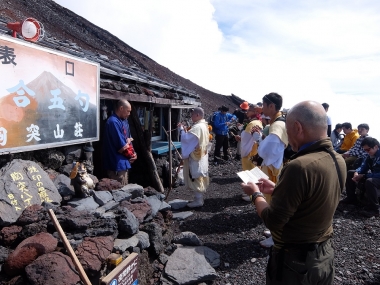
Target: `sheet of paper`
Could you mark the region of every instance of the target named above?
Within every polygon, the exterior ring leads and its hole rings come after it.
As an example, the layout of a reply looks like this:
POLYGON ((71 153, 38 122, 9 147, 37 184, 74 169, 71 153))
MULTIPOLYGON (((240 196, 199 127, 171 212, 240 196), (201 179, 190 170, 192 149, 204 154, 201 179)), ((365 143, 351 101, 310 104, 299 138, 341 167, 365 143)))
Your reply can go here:
POLYGON ((257 167, 256 167, 251 170, 247 170, 239 172, 237 174, 244 183, 252 182, 254 183, 258 183, 258 181, 261 177, 262 178, 268 179, 269 177, 262 171, 257 167))
POLYGON ((249 183, 247 182, 252 181, 252 179, 249 174, 251 172, 247 171, 240 171, 242 172, 238 172, 237 174, 244 183, 249 183))
POLYGON ((249 171, 258 179, 262 178, 266 179, 270 179, 269 178, 259 167, 255 167, 249 171))

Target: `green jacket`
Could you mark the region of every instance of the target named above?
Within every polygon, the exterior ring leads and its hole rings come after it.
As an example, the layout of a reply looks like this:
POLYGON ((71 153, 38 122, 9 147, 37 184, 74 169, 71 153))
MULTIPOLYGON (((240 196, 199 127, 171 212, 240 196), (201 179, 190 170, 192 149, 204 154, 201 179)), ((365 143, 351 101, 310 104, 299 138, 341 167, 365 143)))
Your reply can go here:
MULTIPOLYGON (((334 161, 328 152, 324 150, 326 148, 333 151, 332 142, 327 138, 316 142, 295 154, 290 162, 283 168, 278 182, 273 193, 271 202, 269 207, 263 210, 261 215, 265 224, 271 232, 276 246, 279 247, 285 243, 291 243, 296 244, 321 242, 329 238, 332 234, 332 219, 340 198, 341 192, 337 171, 334 161)), ((341 174, 343 187, 346 179, 346 166, 343 157, 335 152, 333 152, 338 162, 341 174)))

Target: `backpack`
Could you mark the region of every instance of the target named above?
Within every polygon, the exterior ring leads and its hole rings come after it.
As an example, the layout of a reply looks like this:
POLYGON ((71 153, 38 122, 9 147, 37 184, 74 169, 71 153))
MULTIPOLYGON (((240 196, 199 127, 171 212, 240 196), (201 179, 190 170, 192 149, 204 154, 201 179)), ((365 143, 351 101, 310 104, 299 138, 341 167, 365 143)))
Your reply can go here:
MULTIPOLYGON (((293 151, 289 143, 286 147, 285 147, 283 156, 284 162, 288 161, 292 158, 290 157, 293 156, 296 152, 293 151)), ((286 121, 284 117, 280 116, 282 117, 278 117, 275 121, 280 121, 284 122, 286 121)))
POLYGON ((215 119, 216 117, 219 112, 220 111, 216 111, 211 115, 210 115, 208 119, 208 123, 214 130, 214 125, 215 119))

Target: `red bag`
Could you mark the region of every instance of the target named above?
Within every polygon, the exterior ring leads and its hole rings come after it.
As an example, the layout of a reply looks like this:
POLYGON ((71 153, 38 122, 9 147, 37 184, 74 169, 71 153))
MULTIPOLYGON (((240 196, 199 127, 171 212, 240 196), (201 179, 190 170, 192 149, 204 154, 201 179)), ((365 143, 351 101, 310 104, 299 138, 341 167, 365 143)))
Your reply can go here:
POLYGON ((135 152, 133 147, 132 144, 129 144, 125 150, 124 150, 123 154, 129 159, 130 159, 135 156, 135 152))

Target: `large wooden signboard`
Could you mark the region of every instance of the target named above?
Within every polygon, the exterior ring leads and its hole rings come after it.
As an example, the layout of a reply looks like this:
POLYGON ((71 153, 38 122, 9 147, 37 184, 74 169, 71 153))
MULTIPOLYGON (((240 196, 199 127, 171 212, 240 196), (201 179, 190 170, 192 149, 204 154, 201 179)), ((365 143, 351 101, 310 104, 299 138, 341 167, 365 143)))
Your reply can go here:
POLYGON ((5 36, 0 36, 0 153, 16 152, 60 146, 99 140, 99 64, 95 63, 42 47, 20 40, 5 36))
POLYGON ((105 277, 100 280, 100 285, 138 285, 138 253, 131 253, 128 257, 113 270, 105 277))

